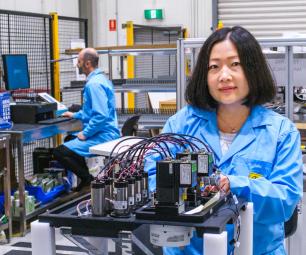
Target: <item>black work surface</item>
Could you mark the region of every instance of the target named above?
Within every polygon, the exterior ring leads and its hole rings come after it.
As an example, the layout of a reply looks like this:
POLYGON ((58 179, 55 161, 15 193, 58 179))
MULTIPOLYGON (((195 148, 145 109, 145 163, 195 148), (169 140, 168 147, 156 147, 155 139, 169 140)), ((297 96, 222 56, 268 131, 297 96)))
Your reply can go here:
POLYGON ((201 236, 205 233, 211 233, 218 234, 223 232, 227 223, 230 223, 237 218, 237 209, 239 211, 244 209, 247 203, 244 199, 239 199, 239 202, 236 206, 231 198, 213 214, 207 219, 200 223, 171 221, 153 220, 136 219, 134 214, 133 216, 126 218, 117 218, 109 216, 103 217, 95 217, 90 215, 84 216, 77 216, 76 207, 78 203, 84 200, 90 199, 90 193, 47 212, 39 216, 39 222, 47 222, 52 226, 57 228, 62 227, 71 227, 72 234, 88 236, 113 237, 117 237, 120 230, 132 231, 144 224, 184 226, 196 228, 198 235, 201 236))

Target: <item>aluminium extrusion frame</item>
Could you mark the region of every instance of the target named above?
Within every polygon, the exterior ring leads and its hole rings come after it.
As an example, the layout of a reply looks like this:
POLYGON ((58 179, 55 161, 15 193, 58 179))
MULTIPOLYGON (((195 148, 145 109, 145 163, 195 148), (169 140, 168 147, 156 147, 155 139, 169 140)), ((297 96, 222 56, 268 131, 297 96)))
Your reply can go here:
MULTIPOLYGON (((107 54, 108 58, 109 72, 109 79, 112 80, 112 56, 118 56, 122 59, 125 56, 153 55, 174 55, 177 53, 177 49, 171 45, 165 46, 161 45, 157 46, 152 45, 152 48, 138 48, 128 49, 124 47, 121 50, 118 46, 116 49, 102 50, 97 49, 98 54, 107 54)), ((164 116, 154 116, 153 121, 149 116, 143 115, 140 121, 140 124, 145 127, 163 127, 165 120, 164 116)), ((169 86, 163 89, 159 87, 153 88, 150 92, 155 92, 160 91, 166 92, 175 91, 175 87, 168 88, 169 86)), ((137 92, 148 92, 148 88, 142 91, 141 90, 145 88, 139 86, 137 92)), ((122 92, 120 93, 126 92, 121 90, 117 91, 114 92, 122 92)), ((129 88, 128 91, 132 91, 129 88)), ((136 91, 136 88, 133 89, 136 91)), ((123 63, 122 66, 123 68, 123 63)), ((169 117, 171 116, 166 116, 169 117)))
MULTIPOLYGON (((159 44, 157 45, 143 45, 125 46, 103 47, 97 47, 96 50, 99 55, 107 55, 108 61, 109 75, 109 79, 112 80, 113 76, 113 57, 120 57, 121 78, 123 78, 123 70, 124 66, 123 61, 123 57, 128 56, 153 55, 173 55, 177 54, 177 49, 175 44, 159 44)), ((114 86, 115 92, 121 93, 130 92, 175 92, 177 87, 175 84, 172 84, 168 86, 161 86, 155 85, 154 88, 148 88, 148 86, 135 86, 129 85, 118 89, 118 87, 114 86)), ((165 123, 164 116, 155 116, 155 119, 159 117, 158 126, 155 120, 150 121, 150 116, 142 116, 140 123, 147 127, 163 127, 164 123, 165 123)), ((72 54, 77 52, 77 50, 67 50, 66 53, 68 54, 72 54)), ((124 108, 124 98, 121 104, 122 108, 124 108)), ((166 116, 170 118, 170 115, 166 116)))
POLYGON ((152 48, 138 48, 126 49, 128 48, 119 49, 119 46, 117 49, 101 50, 97 49, 98 54, 106 54, 108 55, 109 73, 109 79, 112 79, 112 57, 115 56, 121 56, 119 57, 128 56, 151 55, 175 55, 177 51, 176 48, 168 48, 161 46, 157 48, 152 47, 152 48))
MULTIPOLYGON (((271 38, 269 39, 260 39, 258 40, 261 46, 265 48, 268 47, 284 47, 286 51, 281 53, 286 55, 284 59, 286 65, 285 72, 285 115, 293 121, 293 87, 294 83, 293 78, 293 70, 294 56, 293 47, 298 46, 306 47, 306 43, 305 38, 271 38)), ((186 52, 189 48, 189 52, 192 54, 191 61, 191 69, 193 68, 196 62, 195 51, 197 48, 201 48, 205 40, 204 38, 189 38, 187 39, 179 39, 177 42, 177 110, 181 109, 186 103, 184 99, 184 94, 186 86, 186 73, 185 69, 186 59, 186 52)))

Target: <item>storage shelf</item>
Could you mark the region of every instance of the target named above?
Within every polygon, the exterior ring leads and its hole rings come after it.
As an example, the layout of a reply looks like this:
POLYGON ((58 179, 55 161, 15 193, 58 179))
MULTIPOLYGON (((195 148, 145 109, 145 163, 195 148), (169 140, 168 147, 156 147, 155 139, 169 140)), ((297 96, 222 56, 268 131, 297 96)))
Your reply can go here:
MULTIPOLYGON (((164 115, 158 114, 140 114, 141 116, 139 120, 139 125, 143 128, 162 128, 164 125, 166 121, 171 115, 163 114, 164 115)), ((137 115, 135 114, 118 114, 118 122, 120 126, 129 118, 134 115, 137 115)))
MULTIPOLYGON (((149 44, 151 45, 144 45, 122 46, 117 46, 101 47, 97 47, 96 49, 99 55, 100 54, 107 54, 111 56, 125 56, 130 55, 134 56, 139 55, 150 55, 154 54, 167 55, 172 55, 176 53, 176 44, 157 44, 153 45, 149 44)), ((67 49, 66 51, 65 49, 65 54, 70 55, 79 53, 80 49, 67 49)))
MULTIPOLYGON (((156 55, 177 56, 177 43, 172 44, 156 44, 144 45, 122 46, 118 46, 96 47, 98 54, 104 54, 108 56, 109 66, 109 79, 113 81, 115 93, 126 93, 130 92, 135 93, 176 93, 177 91, 177 77, 164 75, 160 76, 157 78, 139 78, 123 79, 123 69, 121 71, 122 79, 112 79, 112 57, 117 56, 123 57, 128 56, 149 55, 154 56, 156 55)), ((125 121, 133 115, 137 114, 141 114, 138 124, 143 127, 163 127, 168 118, 173 114, 166 111, 160 114, 143 112, 130 112, 126 114, 123 114, 117 111, 119 126, 122 126, 125 121)), ((83 87, 66 87, 61 90, 62 92, 67 91, 80 91, 84 88, 83 87)), ((65 54, 77 54, 81 49, 69 49, 65 50, 65 54)), ((124 96, 121 96, 121 107, 125 107, 125 100, 124 96)), ((124 69, 123 58, 120 58, 122 62, 120 67, 124 69)))
POLYGON ((116 93, 117 92, 133 92, 137 93, 142 92, 176 92, 176 85, 158 85, 154 84, 153 87, 151 87, 147 85, 131 85, 115 86, 114 88, 116 93))
MULTIPOLYGON (((112 79, 116 93, 121 93, 132 92, 136 94, 139 93, 177 93, 177 79, 176 74, 170 76, 170 68, 168 75, 157 76, 157 74, 153 75, 152 71, 152 78, 137 77, 137 73, 135 78, 123 79, 124 75, 119 79, 112 79)), ((112 56, 128 56, 148 55, 152 56, 167 55, 169 56, 169 61, 171 55, 176 57, 177 51, 177 44, 164 44, 156 45, 138 45, 122 47, 100 48, 97 49, 99 54, 108 54, 110 70, 109 68, 110 78, 112 78, 112 56)), ((162 128, 167 120, 174 113, 167 111, 162 112, 148 111, 137 111, 135 108, 135 111, 127 112, 124 113, 117 110, 118 120, 119 127, 123 125, 127 119, 136 114, 140 115, 138 122, 140 129, 162 128)), ((122 97, 121 107, 125 107, 124 97, 122 97)), ((140 101, 144 100, 142 96, 140 96, 140 101)), ((149 103, 143 107, 148 107, 149 103)), ((121 70, 122 75, 125 73, 121 70)), ((123 63, 121 68, 124 68, 123 63)))

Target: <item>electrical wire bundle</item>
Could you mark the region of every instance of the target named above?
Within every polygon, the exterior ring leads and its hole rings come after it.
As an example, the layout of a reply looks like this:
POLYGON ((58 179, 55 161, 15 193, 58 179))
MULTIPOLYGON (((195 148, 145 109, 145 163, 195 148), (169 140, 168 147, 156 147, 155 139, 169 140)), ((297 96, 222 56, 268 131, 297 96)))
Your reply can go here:
MULTIPOLYGON (((129 137, 121 140, 111 151, 108 162, 101 170, 93 182, 91 189, 91 199, 79 203, 77 207, 78 215, 85 215, 92 214, 92 216, 104 217, 109 215, 116 217, 130 217, 131 213, 141 206, 149 201, 148 191, 148 173, 144 171, 144 166, 146 159, 150 158, 156 161, 168 160, 171 161, 179 160, 178 154, 184 156, 182 152, 191 155, 203 152, 212 156, 212 165, 215 166, 215 161, 212 150, 206 143, 195 137, 183 134, 165 133, 151 138, 129 137), (131 140, 130 145, 126 145, 127 140, 131 140), (137 143, 131 141, 137 139, 137 143)), ((217 212, 219 214, 228 210, 233 211, 236 219, 236 232, 232 242, 235 246, 239 246, 240 224, 240 220, 239 211, 237 206, 238 202, 237 197, 230 193, 228 197, 231 203, 217 212), (236 207, 232 208, 233 202, 236 207)), ((211 194, 218 192, 224 195, 222 190, 218 188, 218 175, 220 172, 214 167, 215 174, 210 175, 197 172, 197 177, 204 183, 204 187, 215 187, 217 190, 211 194)), ((143 208, 151 209, 146 206, 138 210, 138 214, 143 208)), ((166 206, 168 214, 170 206, 166 206)), ((189 212, 188 217, 193 217, 189 212)), ((181 163, 186 163, 182 159, 181 163)), ((178 186, 173 186, 174 190, 178 186)))
POLYGON ((175 158, 175 156, 171 149, 171 145, 172 146, 176 147, 176 151, 184 151, 188 150, 192 152, 201 150, 207 152, 212 152, 211 148, 205 143, 199 139, 195 137, 189 135, 169 133, 165 133, 151 138, 129 137, 124 139, 115 146, 111 152, 109 161, 100 172, 98 175, 98 179, 109 177, 113 177, 115 172, 120 172, 119 178, 121 177, 123 178, 127 175, 132 174, 138 171, 143 171, 144 167, 144 162, 145 158, 154 154, 159 154, 159 159, 175 158), (112 158, 114 151, 118 148, 119 153, 123 148, 122 143, 128 140, 132 140, 134 139, 142 139, 142 140, 132 145, 127 149, 113 157, 112 158))
POLYGON ((93 182, 91 192, 91 201, 86 201, 78 206, 78 215, 85 215, 92 214, 98 216, 104 216, 108 214, 118 217, 128 217, 130 213, 149 201, 148 173, 144 171, 144 163, 147 158, 151 156, 154 160, 175 159, 176 155, 174 151, 178 152, 185 151, 193 152, 200 151, 208 152, 213 155, 211 148, 205 143, 199 139, 189 135, 169 133, 165 133, 151 138, 128 137, 120 141, 112 150, 110 154, 108 163, 103 167, 93 182), (125 145, 128 140, 135 140, 136 138, 138 142, 132 141, 129 146, 125 145), (86 210, 82 212, 81 207, 86 205, 86 210), (91 203, 91 208, 88 207, 89 202, 91 203), (117 154, 113 157, 115 150, 117 154))

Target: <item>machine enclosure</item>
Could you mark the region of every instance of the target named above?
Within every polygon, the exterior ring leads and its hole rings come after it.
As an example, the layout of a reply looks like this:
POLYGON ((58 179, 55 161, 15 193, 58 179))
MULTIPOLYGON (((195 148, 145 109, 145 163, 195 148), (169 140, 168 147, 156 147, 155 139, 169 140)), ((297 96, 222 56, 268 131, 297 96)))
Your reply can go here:
POLYGON ((14 123, 18 123, 33 124, 38 123, 38 121, 54 118, 54 113, 57 109, 57 104, 55 103, 39 102, 37 102, 32 103, 18 103, 10 106, 11 114, 11 118, 14 123))
POLYGON ((190 160, 185 161, 181 160, 163 160, 157 162, 156 185, 156 198, 157 202, 156 207, 156 213, 171 213, 176 215, 181 213, 185 211, 183 196, 184 188, 188 188, 193 187, 197 185, 197 174, 196 161, 190 160))

